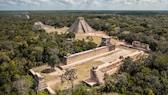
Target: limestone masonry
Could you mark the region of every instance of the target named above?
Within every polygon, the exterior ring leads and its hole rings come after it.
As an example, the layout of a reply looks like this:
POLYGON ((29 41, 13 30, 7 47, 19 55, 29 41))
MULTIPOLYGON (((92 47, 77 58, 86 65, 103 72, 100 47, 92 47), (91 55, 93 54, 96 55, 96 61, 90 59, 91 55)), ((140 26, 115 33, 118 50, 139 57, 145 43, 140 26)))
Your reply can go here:
POLYGON ((90 33, 96 31, 85 21, 84 17, 78 17, 77 19, 72 25, 69 29, 68 32, 81 33, 90 33))

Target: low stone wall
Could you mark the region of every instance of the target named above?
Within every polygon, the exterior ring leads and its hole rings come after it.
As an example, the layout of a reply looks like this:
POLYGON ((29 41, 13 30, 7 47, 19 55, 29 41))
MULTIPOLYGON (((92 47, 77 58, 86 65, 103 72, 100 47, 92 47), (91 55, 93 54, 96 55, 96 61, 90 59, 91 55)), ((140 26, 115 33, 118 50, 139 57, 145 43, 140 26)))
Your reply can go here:
POLYGON ((133 41, 131 45, 127 43, 119 44, 122 46, 131 48, 135 49, 146 52, 146 53, 150 53, 151 51, 150 47, 149 49, 149 44, 142 43, 138 41, 133 41))
POLYGON ((101 54, 106 53, 110 51, 115 49, 115 46, 113 45, 109 45, 111 46, 106 46, 100 47, 93 49, 78 53, 66 56, 64 56, 63 63, 66 65, 74 63, 88 58, 96 56, 101 54))

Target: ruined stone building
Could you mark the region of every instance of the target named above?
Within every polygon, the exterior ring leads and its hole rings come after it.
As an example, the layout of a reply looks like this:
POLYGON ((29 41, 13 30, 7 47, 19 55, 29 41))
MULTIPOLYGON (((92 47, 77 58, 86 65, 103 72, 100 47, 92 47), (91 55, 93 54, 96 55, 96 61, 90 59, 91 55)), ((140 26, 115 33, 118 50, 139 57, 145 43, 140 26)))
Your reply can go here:
POLYGON ((110 41, 111 38, 109 37, 103 37, 102 40, 100 47, 99 47, 89 50, 77 53, 70 55, 64 56, 63 60, 63 64, 67 65, 74 64, 82 62, 84 62, 84 60, 90 61, 88 60, 94 60, 91 58, 94 58, 104 56, 103 54, 107 54, 109 52, 113 50, 115 50, 115 45, 111 44, 110 41))
POLYGON ((32 28, 32 30, 40 30, 45 29, 43 30, 47 29, 52 28, 52 26, 46 25, 39 21, 38 22, 34 22, 34 24, 32 28))
POLYGON ((144 52, 142 51, 137 51, 137 52, 124 56, 123 55, 123 59, 118 59, 115 61, 108 63, 103 64, 98 66, 93 66, 95 67, 91 68, 90 73, 90 77, 86 79, 85 79, 82 81, 91 86, 93 86, 97 84, 104 84, 104 79, 105 75, 104 77, 105 74, 112 75, 118 71, 120 67, 120 66, 123 62, 122 60, 127 57, 130 57, 135 60, 140 56, 144 54, 144 52))
POLYGON ((149 52, 150 51, 149 44, 142 43, 139 41, 133 41, 132 44, 133 47, 139 49, 141 49, 147 52, 149 52))
POLYGON ((99 47, 104 46, 108 46, 112 45, 110 41, 111 39, 111 37, 102 37, 102 40, 99 46, 99 47))
POLYGON ((46 85, 45 80, 43 76, 42 76, 38 73, 36 73, 34 77, 35 81, 34 79, 34 87, 37 92, 39 92, 45 90, 47 87, 47 83, 46 85))

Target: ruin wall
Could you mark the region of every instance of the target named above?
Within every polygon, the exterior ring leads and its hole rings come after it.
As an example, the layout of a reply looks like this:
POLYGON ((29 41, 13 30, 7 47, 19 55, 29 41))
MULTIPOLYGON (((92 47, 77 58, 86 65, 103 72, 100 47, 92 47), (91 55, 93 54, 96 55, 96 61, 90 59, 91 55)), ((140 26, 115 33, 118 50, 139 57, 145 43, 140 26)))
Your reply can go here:
POLYGON ((145 51, 149 51, 150 50, 149 45, 149 44, 142 43, 138 41, 133 41, 132 44, 133 47, 141 48, 147 50, 145 51))
POLYGON ((135 52, 131 54, 124 56, 123 55, 123 59, 118 59, 115 61, 111 63, 103 64, 99 66, 99 69, 100 71, 105 73, 110 70, 114 68, 118 67, 122 64, 122 60, 125 58, 129 57, 133 59, 134 60, 135 60, 141 56, 142 54, 143 56, 143 51, 139 51, 135 52))
POLYGON ((102 46, 104 47, 100 47, 93 49, 89 50, 74 54, 68 56, 64 56, 63 63, 67 65, 73 63, 83 60, 89 58, 96 56, 101 54, 106 53, 116 48, 114 47, 116 46, 102 46))

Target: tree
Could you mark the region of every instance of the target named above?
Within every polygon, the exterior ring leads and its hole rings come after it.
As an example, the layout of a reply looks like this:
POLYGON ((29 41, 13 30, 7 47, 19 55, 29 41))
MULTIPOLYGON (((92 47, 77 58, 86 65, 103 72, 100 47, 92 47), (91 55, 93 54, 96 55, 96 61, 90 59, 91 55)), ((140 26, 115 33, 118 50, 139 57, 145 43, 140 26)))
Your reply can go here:
POLYGON ((48 63, 49 66, 51 66, 51 71, 52 71, 56 70, 53 68, 60 63, 60 61, 59 57, 55 54, 55 55, 50 56, 48 63))
POLYGON ((74 83, 74 80, 77 79, 76 70, 77 69, 72 68, 74 69, 66 69, 65 73, 61 75, 61 80, 63 84, 65 81, 69 81, 71 83, 72 91, 73 94, 74 83))
POLYGON ((167 70, 168 68, 168 55, 159 55, 161 56, 157 56, 154 63, 154 66, 160 70, 167 70))
POLYGON ((146 88, 145 90, 145 94, 148 95, 154 95, 153 91, 149 88, 146 88))
POLYGON ((29 91, 31 84, 32 86, 32 81, 28 80, 29 79, 25 77, 21 77, 23 78, 14 82, 13 83, 13 90, 17 92, 18 95, 28 95, 28 91, 29 91))
POLYGON ((130 73, 132 69, 132 68, 133 67, 129 66, 133 64, 133 60, 129 57, 127 57, 127 59, 126 57, 124 61, 123 59, 124 65, 123 63, 120 69, 120 71, 126 71, 130 73))
POLYGON ((71 32, 67 34, 66 37, 67 38, 75 38, 75 33, 71 32))
POLYGON ((111 92, 118 90, 116 86, 117 82, 116 75, 112 76, 110 76, 106 74, 105 75, 105 86, 103 87, 103 91, 108 93, 111 92))
POLYGON ((93 41, 93 37, 91 36, 87 36, 86 39, 90 41, 90 42, 93 41))
POLYGON ((93 42, 88 41, 90 42, 86 43, 88 44, 86 48, 88 49, 86 50, 92 49, 97 47, 97 44, 93 42))

